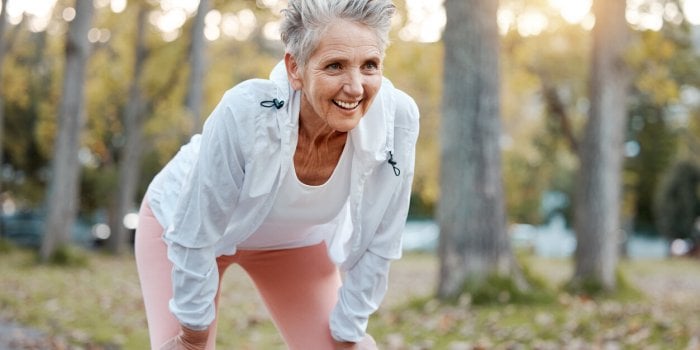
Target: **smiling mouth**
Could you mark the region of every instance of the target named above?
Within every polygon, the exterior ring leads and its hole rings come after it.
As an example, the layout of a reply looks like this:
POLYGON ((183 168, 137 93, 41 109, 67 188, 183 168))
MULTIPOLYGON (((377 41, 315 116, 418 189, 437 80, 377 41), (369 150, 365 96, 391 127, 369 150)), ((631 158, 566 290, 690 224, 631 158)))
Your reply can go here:
POLYGON ((347 102, 342 101, 338 100, 333 100, 334 104, 342 109, 348 110, 352 110, 359 106, 359 105, 361 101, 347 102))

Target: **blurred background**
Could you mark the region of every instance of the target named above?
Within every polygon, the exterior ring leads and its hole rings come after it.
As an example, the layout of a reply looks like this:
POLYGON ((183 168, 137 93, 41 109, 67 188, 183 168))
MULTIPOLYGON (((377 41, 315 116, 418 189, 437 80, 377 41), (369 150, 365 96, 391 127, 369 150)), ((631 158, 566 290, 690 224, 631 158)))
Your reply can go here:
MULTIPOLYGON (((279 37, 280 10, 286 7, 285 0, 3 0, 0 28, 0 234, 4 245, 30 248, 46 260, 65 244, 129 257, 140 202, 151 179, 201 125, 226 90, 245 79, 266 77, 284 53, 279 37)), ((516 250, 545 259, 568 259, 575 254, 576 236, 573 231, 574 200, 581 142, 590 111, 589 88, 595 18, 590 0, 500 0, 495 18, 499 43, 500 129, 498 138, 508 239, 516 250)), ((629 31, 623 59, 630 78, 625 107, 620 213, 620 256, 644 261, 682 256, 699 256, 700 228, 700 0, 627 0, 624 18, 629 31)), ((415 99, 422 115, 413 195, 404 243, 405 252, 437 256, 440 226, 435 215, 440 199, 441 119, 445 107, 443 78, 454 68, 444 65, 446 14, 443 0, 395 0, 398 10, 394 20, 383 74, 415 99)), ((684 347, 700 334, 686 329, 684 347)), ((0 303, 6 308, 17 295, 0 303)), ((11 317, 27 322, 12 311, 11 317)))
MULTIPOLYGON (((202 43, 192 38, 199 1, 180 0, 142 1, 96 0, 87 33, 89 50, 84 69, 84 105, 79 124, 79 200, 73 239, 88 246, 103 241, 122 226, 133 231, 138 204, 151 178, 200 125, 225 91, 245 78, 265 77, 284 54, 277 30, 284 1, 212 1, 201 16, 202 43), (136 150, 127 150, 129 127, 141 128, 142 140, 136 150), (120 165, 128 161, 136 180, 119 179, 120 165), (125 193, 132 195, 127 200, 118 197, 125 193)), ((581 134, 589 104, 586 92, 591 30, 594 24, 590 1, 525 0, 502 0, 499 7, 497 21, 501 37, 502 130, 500 138, 508 218, 515 238, 535 247, 540 254, 568 255, 572 250, 570 235, 572 192, 577 159, 571 146, 581 134)), ((690 201, 662 195, 675 187, 695 191, 700 140, 700 65, 700 6, 697 1, 629 0, 625 17, 633 31, 626 59, 634 77, 628 102, 629 115, 625 135, 623 222, 630 255, 669 255, 668 240, 681 239, 675 246, 680 254, 689 248, 700 227, 697 196, 690 201)), ((68 30, 77 13, 72 1, 45 0, 9 1, 2 40, 2 194, 3 234, 22 244, 38 246, 42 235, 40 223, 46 212, 63 88, 68 30)), ((441 1, 398 1, 399 11, 393 23, 392 42, 386 60, 385 75, 419 102, 422 121, 411 220, 431 220, 439 194, 439 133, 443 71, 441 38, 446 19, 441 1)), ((406 248, 434 248, 437 228, 428 221, 409 226, 406 248)))

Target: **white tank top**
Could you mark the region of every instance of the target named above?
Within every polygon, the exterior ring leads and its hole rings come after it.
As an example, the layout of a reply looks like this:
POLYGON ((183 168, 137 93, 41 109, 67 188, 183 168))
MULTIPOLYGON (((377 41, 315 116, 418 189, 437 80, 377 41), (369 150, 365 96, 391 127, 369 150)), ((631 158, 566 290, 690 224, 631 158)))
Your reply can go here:
POLYGON ((270 212, 258 230, 243 242, 238 245, 238 249, 260 250, 298 248, 317 244, 326 239, 333 233, 334 222, 338 217, 341 210, 345 205, 348 199, 350 190, 350 176, 353 150, 349 136, 337 165, 330 177, 324 184, 313 186, 302 183, 297 176, 293 160, 283 180, 275 202, 270 212))

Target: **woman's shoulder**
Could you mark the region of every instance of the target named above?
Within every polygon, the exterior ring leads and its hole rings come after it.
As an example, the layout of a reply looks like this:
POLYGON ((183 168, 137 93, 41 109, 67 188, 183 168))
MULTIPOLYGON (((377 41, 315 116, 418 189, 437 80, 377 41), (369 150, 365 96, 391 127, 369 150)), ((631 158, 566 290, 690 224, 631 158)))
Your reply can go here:
POLYGON ((264 101, 271 101, 274 99, 283 99, 281 92, 275 83, 269 80, 261 79, 252 79, 241 82, 225 92, 220 100, 218 105, 212 115, 222 123, 221 126, 230 129, 242 130, 243 133, 248 133, 261 125, 259 123, 266 123, 270 120, 274 120, 276 116, 272 116, 274 108, 267 108, 260 103, 264 101))
POLYGON ((236 109, 257 109, 262 101, 271 100, 279 96, 277 85, 270 80, 262 79, 250 79, 239 83, 225 92, 222 98, 222 102, 228 107, 236 109))

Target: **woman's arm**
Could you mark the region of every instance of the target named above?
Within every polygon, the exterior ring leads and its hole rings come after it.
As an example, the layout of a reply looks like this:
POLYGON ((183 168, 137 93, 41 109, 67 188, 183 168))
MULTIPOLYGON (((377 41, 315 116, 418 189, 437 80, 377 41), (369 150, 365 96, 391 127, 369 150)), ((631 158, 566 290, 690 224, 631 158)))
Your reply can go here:
POLYGON ((331 332, 334 339, 360 342, 364 337, 369 317, 380 305, 387 290, 390 261, 401 257, 401 238, 404 230, 409 207, 415 164, 415 148, 417 140, 419 111, 413 99, 404 93, 397 90, 396 96, 398 105, 396 118, 395 137, 396 154, 406 154, 404 161, 400 163, 402 180, 398 191, 394 193, 369 246, 355 265, 346 271, 339 294, 339 300, 331 315, 331 332))
POLYGON ((226 102, 229 97, 225 96, 204 124, 198 157, 185 182, 171 225, 167 230, 164 239, 168 245, 168 257, 172 263, 173 296, 169 304, 171 312, 184 326, 194 330, 200 330, 208 327, 214 319, 215 315, 214 299, 218 288, 219 278, 216 262, 216 244, 225 232, 231 214, 235 209, 243 179, 243 161, 237 146, 240 142, 234 122, 233 113, 226 102))
MULTIPOLYGON (((402 186, 401 190, 395 193, 389 205, 390 209, 386 214, 370 246, 363 254, 355 265, 346 272, 339 293, 339 300, 331 314, 330 327, 333 338, 337 340, 360 342, 365 335, 369 316, 377 310, 381 303, 387 290, 389 269, 391 258, 385 257, 387 250, 400 250, 400 241, 408 210, 412 173, 412 169, 405 169, 408 177, 402 186)), ((400 256, 400 252, 391 252, 392 257, 400 256)))

